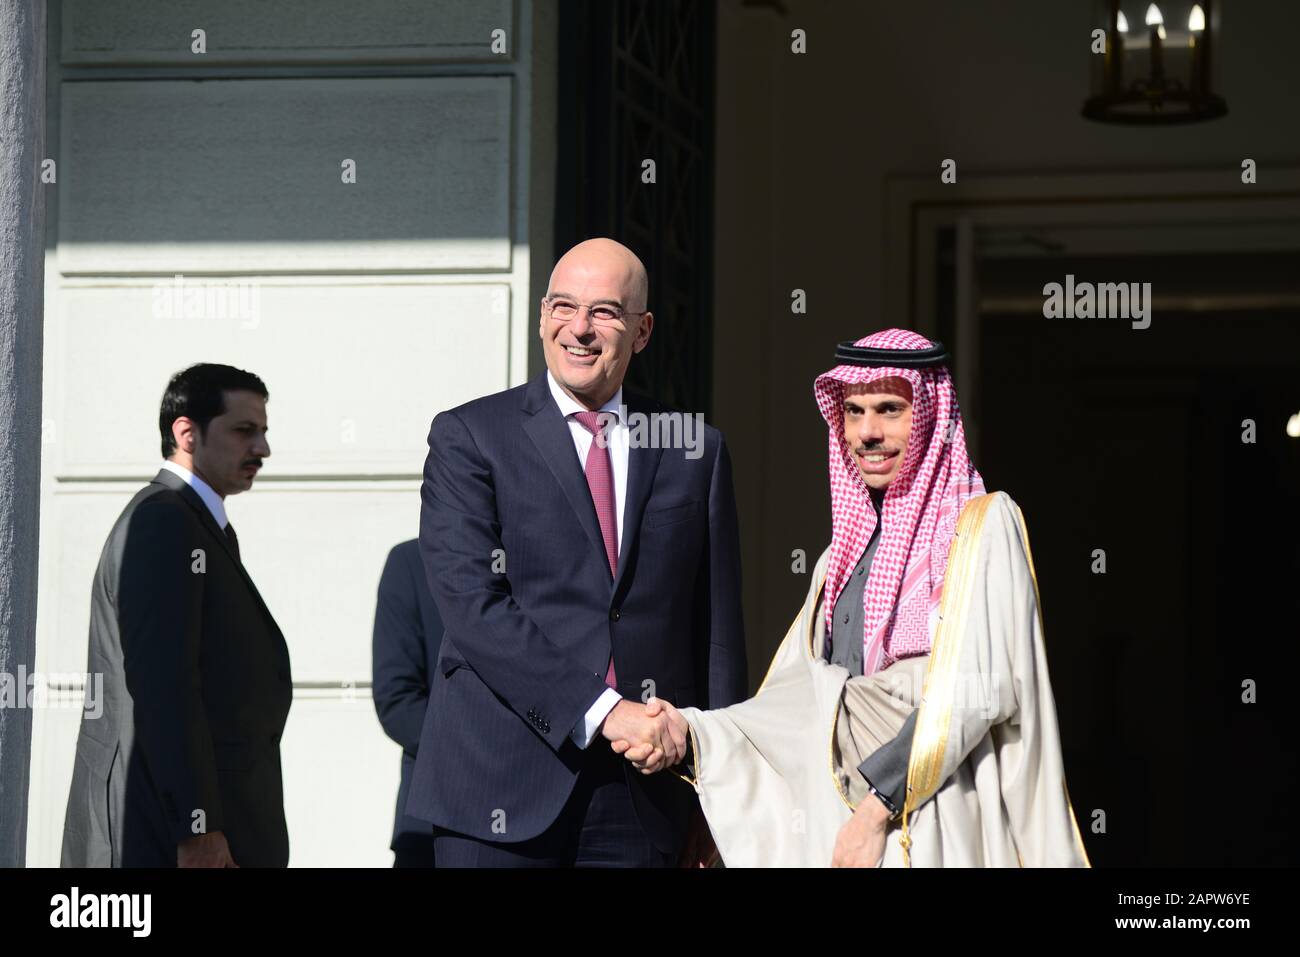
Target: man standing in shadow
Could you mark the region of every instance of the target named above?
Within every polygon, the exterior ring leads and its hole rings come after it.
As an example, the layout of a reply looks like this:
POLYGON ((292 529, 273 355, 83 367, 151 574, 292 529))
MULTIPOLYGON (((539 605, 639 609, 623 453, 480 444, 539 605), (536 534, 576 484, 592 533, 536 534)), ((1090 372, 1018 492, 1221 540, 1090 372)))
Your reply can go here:
POLYGON ((380 579, 373 633, 373 697, 379 719, 387 735, 402 747, 401 773, 392 843, 395 867, 434 867, 434 840, 432 826, 404 813, 429 697, 429 677, 436 663, 444 629, 425 577, 416 539, 392 547, 380 579))

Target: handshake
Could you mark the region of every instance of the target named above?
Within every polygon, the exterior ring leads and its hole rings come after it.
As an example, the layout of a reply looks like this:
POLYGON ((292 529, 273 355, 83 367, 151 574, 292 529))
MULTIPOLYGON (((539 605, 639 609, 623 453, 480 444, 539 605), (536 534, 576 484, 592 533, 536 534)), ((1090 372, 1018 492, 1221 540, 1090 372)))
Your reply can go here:
POLYGON ((629 700, 621 700, 609 713, 600 728, 603 737, 609 741, 614 752, 622 755, 644 774, 650 774, 679 764, 685 757, 689 732, 688 722, 673 705, 666 701, 652 697, 644 704, 629 700))

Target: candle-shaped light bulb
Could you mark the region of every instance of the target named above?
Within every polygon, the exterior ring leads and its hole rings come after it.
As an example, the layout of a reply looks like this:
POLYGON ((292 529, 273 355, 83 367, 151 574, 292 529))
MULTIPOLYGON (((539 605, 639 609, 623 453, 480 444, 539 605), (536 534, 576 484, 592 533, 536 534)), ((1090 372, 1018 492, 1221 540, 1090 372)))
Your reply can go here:
POLYGON ((1163 59, 1163 42, 1166 36, 1163 24, 1163 17, 1156 3, 1151 3, 1146 12, 1146 22, 1149 32, 1150 72, 1153 89, 1158 90, 1163 89, 1165 82, 1163 59))
POLYGON ((1191 51, 1191 90, 1194 97, 1203 96, 1209 84, 1206 75, 1206 62, 1202 42, 1206 25, 1204 12, 1200 4, 1194 4, 1188 16, 1189 44, 1191 51))
POLYGON ((1115 3, 1115 36, 1108 37, 1105 80, 1106 93, 1110 96, 1118 96, 1123 89, 1124 47, 1129 28, 1126 16, 1115 3))

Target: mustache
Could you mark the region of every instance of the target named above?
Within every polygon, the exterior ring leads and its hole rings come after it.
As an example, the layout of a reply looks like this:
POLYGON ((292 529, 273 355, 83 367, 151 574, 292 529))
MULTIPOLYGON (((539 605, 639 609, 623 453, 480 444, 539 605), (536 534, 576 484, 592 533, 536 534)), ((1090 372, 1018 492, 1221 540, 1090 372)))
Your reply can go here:
POLYGON ((263 461, 260 459, 248 460, 241 464, 241 468, 247 468, 245 467, 255 466, 260 469, 263 465, 263 461))

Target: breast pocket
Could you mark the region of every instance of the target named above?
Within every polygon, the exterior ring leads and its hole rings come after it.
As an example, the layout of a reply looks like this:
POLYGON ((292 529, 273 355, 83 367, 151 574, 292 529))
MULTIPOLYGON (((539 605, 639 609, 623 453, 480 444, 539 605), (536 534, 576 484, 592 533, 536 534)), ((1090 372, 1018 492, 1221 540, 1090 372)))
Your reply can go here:
POLYGON ((698 502, 693 501, 670 507, 651 510, 647 510, 644 521, 647 527, 654 528, 675 524, 688 520, 696 516, 700 511, 698 502))

